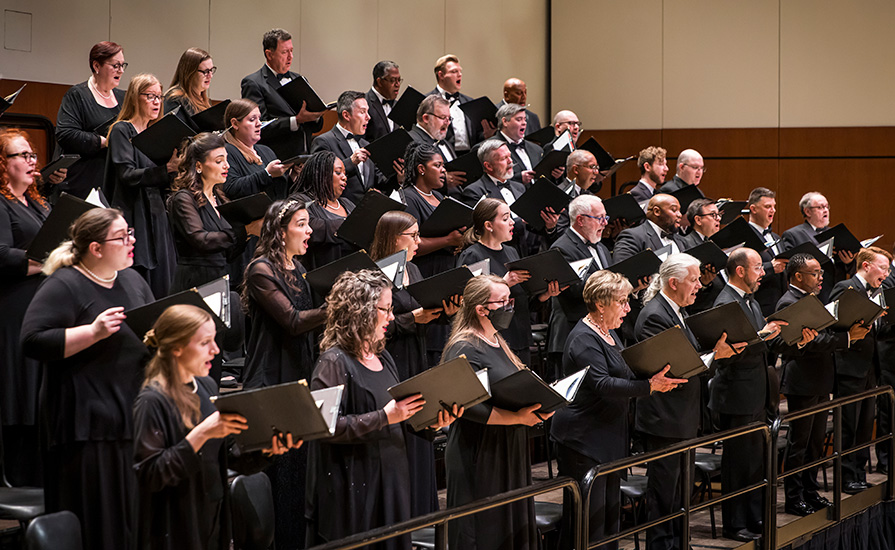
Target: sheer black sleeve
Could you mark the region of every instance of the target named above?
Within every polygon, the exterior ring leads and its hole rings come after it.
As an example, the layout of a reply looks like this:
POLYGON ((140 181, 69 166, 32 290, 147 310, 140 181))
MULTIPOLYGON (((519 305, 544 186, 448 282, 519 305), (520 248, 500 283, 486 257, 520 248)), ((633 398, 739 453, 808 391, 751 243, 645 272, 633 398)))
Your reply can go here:
POLYGON ((255 262, 250 266, 246 280, 246 287, 250 298, 254 301, 271 317, 292 335, 300 335, 324 324, 326 317, 325 309, 320 308, 301 310, 294 308, 290 300, 281 290, 269 265, 263 262, 255 262))
POLYGON ((184 237, 191 247, 196 250, 207 253, 220 252, 230 253, 235 245, 241 251, 245 245, 245 230, 242 225, 229 230, 219 231, 210 231, 206 229, 202 221, 195 198, 188 191, 179 191, 170 198, 169 219, 174 230, 184 237), (240 228, 242 234, 241 243, 239 238, 240 228))

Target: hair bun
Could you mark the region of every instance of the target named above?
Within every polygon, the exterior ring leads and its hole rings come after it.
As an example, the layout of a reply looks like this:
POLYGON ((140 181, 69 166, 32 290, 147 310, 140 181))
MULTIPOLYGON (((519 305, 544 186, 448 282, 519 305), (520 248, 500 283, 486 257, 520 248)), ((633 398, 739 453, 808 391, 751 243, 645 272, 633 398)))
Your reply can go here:
POLYGON ((150 329, 145 335, 143 339, 143 343, 149 347, 158 348, 159 345, 154 329, 150 329))

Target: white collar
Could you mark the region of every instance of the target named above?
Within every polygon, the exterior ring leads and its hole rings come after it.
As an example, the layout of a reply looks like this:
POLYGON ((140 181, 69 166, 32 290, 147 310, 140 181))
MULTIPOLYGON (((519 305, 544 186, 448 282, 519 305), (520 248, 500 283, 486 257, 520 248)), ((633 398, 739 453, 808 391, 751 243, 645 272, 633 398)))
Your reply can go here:
POLYGON ((501 130, 500 133, 507 142, 512 144, 517 145, 523 142, 524 138, 519 140, 520 141, 515 141, 510 138, 501 130))
POLYGON ((683 316, 680 306, 666 294, 665 294, 664 290, 660 290, 659 294, 665 299, 679 318, 682 318, 683 316))
POLYGON ((572 232, 575 235, 585 244, 589 246, 591 244, 597 244, 595 243, 591 243, 583 236, 572 226, 568 227, 572 232))
POLYGON ((380 102, 381 103, 386 99, 383 95, 379 93, 377 89, 375 87, 371 87, 371 89, 375 95, 376 95, 380 102))
POLYGON ((419 128, 427 135, 436 142, 440 140, 438 140, 428 132, 425 128, 421 126, 420 126, 417 122, 416 127, 419 128))
POLYGON ((340 131, 343 136, 343 137, 347 137, 347 134, 351 133, 355 136, 354 139, 357 139, 358 136, 354 135, 353 133, 341 126, 340 122, 336 124, 336 128, 340 131))

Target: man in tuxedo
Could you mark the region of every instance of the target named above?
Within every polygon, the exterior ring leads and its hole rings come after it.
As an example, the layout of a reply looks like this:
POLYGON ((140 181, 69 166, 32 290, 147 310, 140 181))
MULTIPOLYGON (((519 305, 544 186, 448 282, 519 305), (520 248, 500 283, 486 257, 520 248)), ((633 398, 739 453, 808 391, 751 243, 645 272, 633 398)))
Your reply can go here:
POLYGON ((698 186, 705 171, 705 164, 703 158, 700 153, 692 149, 686 149, 679 154, 676 164, 676 173, 672 181, 666 182, 660 187, 658 192, 663 193, 671 193, 690 185, 698 186))
POLYGON ((764 315, 769 315, 775 311, 776 305, 783 293, 785 288, 783 273, 787 260, 774 258, 784 250, 782 244, 778 243, 780 236, 772 231, 771 227, 776 211, 776 201, 774 192, 764 187, 759 187, 752 190, 747 201, 747 207, 749 211, 748 220, 749 224, 753 230, 768 247, 760 253, 763 263, 765 275, 762 279, 760 288, 756 292, 756 298, 764 315))
MULTIPOLYGON (((720 223, 721 215, 714 201, 705 198, 693 200, 687 209, 686 217, 690 223, 691 231, 681 239, 684 244, 684 251, 699 245, 703 243, 720 229, 720 223)), ((688 308, 691 313, 697 313, 711 308, 726 283, 722 275, 708 267, 702 269, 702 277, 701 282, 704 286, 699 290, 695 302, 688 308)))
MULTIPOLYGON (((414 141, 431 145, 439 149, 446 163, 455 160, 458 155, 451 144, 445 138, 451 123, 450 105, 448 101, 436 95, 430 95, 423 99, 417 110, 416 123, 408 132, 410 136, 414 141)), ((459 187, 466 183, 466 173, 459 171, 447 172, 446 191, 453 196, 459 193, 459 187)))
POLYGON ((340 94, 337 104, 339 120, 331 130, 314 138, 311 149, 311 154, 320 151, 331 151, 344 162, 347 182, 342 195, 356 205, 366 192, 374 187, 381 188, 387 180, 369 158, 369 154, 365 147, 370 143, 362 137, 370 118, 365 96, 362 92, 347 91, 340 94))
MULTIPOLYGON (((784 344, 778 337, 783 322, 767 323, 754 296, 764 274, 761 257, 755 250, 743 247, 732 252, 727 263, 728 283, 716 299, 715 306, 735 302, 739 304, 755 331, 761 333, 767 343, 760 343, 749 346, 734 356, 716 361, 717 371, 712 381, 710 392, 709 407, 718 417, 719 429, 723 431, 766 420, 766 412, 770 388, 768 377, 768 350, 779 351, 784 344)), ((765 451, 761 435, 755 433, 724 440, 724 451, 722 455, 722 493, 729 493, 760 481, 762 474, 762 465, 765 451)), ((723 533, 725 537, 744 542, 759 539, 761 535, 763 500, 761 490, 756 490, 722 503, 723 533)), ((806 328, 797 347, 801 348, 813 339, 817 333, 806 328)))
POLYGON ((283 160, 308 152, 313 134, 321 130, 323 125, 322 112, 309 112, 304 103, 297 112, 276 90, 297 78, 305 78, 289 70, 293 59, 293 47, 291 35, 283 29, 273 29, 265 33, 262 41, 266 63, 260 70, 243 78, 241 82, 241 97, 255 102, 259 107, 262 121, 274 120, 263 128, 260 142, 268 146, 283 160))
POLYGON ((541 124, 538 115, 527 108, 527 87, 525 82, 517 78, 510 78, 503 84, 503 98, 501 102, 496 105, 498 109, 504 105, 514 103, 520 105, 525 108, 526 120, 526 136, 541 129, 541 124))
POLYGON ((459 106, 474 99, 461 93, 462 83, 462 68, 459 63, 459 59, 454 55, 448 54, 438 59, 434 68, 437 83, 436 88, 429 92, 429 95, 438 95, 449 102, 451 119, 446 138, 457 153, 461 155, 471 150, 472 146, 486 138, 492 137, 496 129, 485 120, 480 127, 475 127, 472 121, 467 118, 459 106))
POLYGON ((526 187, 530 185, 535 175, 534 168, 543 156, 543 149, 535 144, 524 139, 526 128, 525 108, 515 103, 510 103, 500 107, 497 112, 498 132, 494 137, 507 143, 510 150, 514 168, 513 180, 522 182, 526 187))
MULTIPOLYGON (((873 326, 866 337, 844 349, 835 351, 836 382, 834 397, 838 398, 856 394, 877 386, 877 379, 875 359, 877 328, 873 326)), ((830 298, 835 301, 845 290, 850 288, 871 298, 877 295, 884 280, 889 276, 893 256, 883 249, 871 246, 860 250, 855 256, 856 272, 854 276, 835 285, 830 298)), ((842 449, 868 442, 872 436, 875 402, 871 399, 842 407, 842 449)), ((869 448, 845 456, 842 461, 843 491, 849 494, 855 494, 869 487, 866 478, 866 467, 869 461, 869 448)))
POLYGON ((400 75, 399 67, 394 61, 384 60, 378 62, 373 69, 373 83, 371 88, 365 95, 368 106, 370 119, 364 136, 367 141, 372 142, 388 134, 397 127, 396 123, 388 118, 398 96, 403 79, 400 75))
POLYGON ((650 146, 639 152, 637 163, 641 176, 637 184, 628 191, 640 204, 648 200, 656 194, 656 189, 664 183, 668 169, 666 156, 667 152, 664 148, 654 146, 650 146))
POLYGON ((546 151, 550 151, 555 149, 554 145, 557 139, 568 129, 571 141, 571 149, 574 150, 577 148, 577 143, 581 128, 581 124, 577 115, 573 112, 569 110, 562 110, 557 112, 554 118, 553 124, 555 136, 542 148, 546 151))
MULTIPOLYGON (((784 231, 782 235, 783 243, 783 250, 788 250, 807 242, 819 244, 815 236, 818 233, 829 227, 830 217, 830 206, 828 200, 821 193, 811 191, 803 195, 799 202, 799 207, 804 219, 803 223, 784 231)), ((823 286, 818 296, 824 303, 828 301, 833 287, 837 282, 849 278, 848 270, 853 267, 854 254, 846 250, 840 250, 834 260, 833 269, 824 270, 823 286)))
MULTIPOLYGON (((561 178, 558 184, 559 188, 573 199, 583 195, 592 195, 599 192, 604 177, 600 171, 596 160, 593 154, 587 150, 577 149, 567 157, 566 164, 564 171, 566 176, 561 178)), ((557 225, 557 234, 561 236, 570 225, 570 217, 569 210, 567 209, 560 213, 557 225)), ((564 172, 561 168, 559 176, 564 172)))
MULTIPOLYGON (((550 247, 559 250, 565 260, 571 263, 590 258, 593 262, 585 273, 587 275, 612 265, 610 251, 600 240, 608 221, 604 205, 599 197, 589 194, 582 194, 572 200, 568 208, 568 218, 573 222, 550 247)), ((551 298, 551 310, 549 321, 548 357, 555 366, 560 364, 567 337, 576 323, 588 313, 582 297, 582 292, 587 276, 582 276, 580 281, 571 285, 555 297, 551 298)))
MULTIPOLYGON (((806 409, 829 400, 834 387, 835 367, 833 357, 834 351, 847 349, 866 335, 869 330, 857 323, 847 331, 834 332, 828 328, 819 332, 818 336, 800 352, 782 352, 783 368, 782 392, 786 396, 789 413, 806 409)), ((826 436, 827 411, 813 416, 792 421, 788 432, 786 470, 795 469, 822 456, 823 443, 826 436)), ((810 294, 818 295, 822 285, 823 271, 818 261, 810 254, 795 254, 788 263, 784 273, 789 286, 775 308, 779 311, 810 294)), ((818 494, 817 467, 784 479, 786 513, 804 516, 833 504, 818 494)))

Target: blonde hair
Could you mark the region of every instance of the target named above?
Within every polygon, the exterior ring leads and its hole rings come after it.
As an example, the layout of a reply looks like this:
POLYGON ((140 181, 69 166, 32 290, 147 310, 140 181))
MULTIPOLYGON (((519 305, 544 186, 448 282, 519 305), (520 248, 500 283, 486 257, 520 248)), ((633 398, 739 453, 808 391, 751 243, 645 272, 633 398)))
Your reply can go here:
POLYGON ((591 275, 586 282, 582 294, 582 296, 588 311, 592 313, 597 311, 596 304, 608 306, 613 298, 619 294, 630 294, 633 289, 633 287, 626 277, 620 274, 606 270, 600 270, 591 275))
POLYGON ((69 240, 65 240, 49 254, 42 267, 42 274, 49 276, 59 269, 79 263, 88 250, 91 243, 104 241, 111 225, 114 221, 122 217, 122 212, 114 208, 93 208, 78 217, 69 229, 69 240))
POLYGON ((130 82, 121 105, 121 110, 109 130, 107 137, 111 134, 111 129, 120 122, 129 121, 139 115, 139 96, 149 88, 154 85, 158 85, 161 91, 161 86, 160 82, 154 75, 147 73, 139 73, 130 82))

